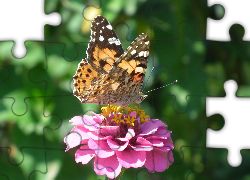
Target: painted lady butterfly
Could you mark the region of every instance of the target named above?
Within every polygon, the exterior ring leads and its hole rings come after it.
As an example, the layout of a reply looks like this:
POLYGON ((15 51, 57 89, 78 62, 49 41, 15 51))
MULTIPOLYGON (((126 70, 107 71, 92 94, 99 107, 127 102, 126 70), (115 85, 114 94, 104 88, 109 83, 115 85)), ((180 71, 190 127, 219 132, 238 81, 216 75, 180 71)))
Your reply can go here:
POLYGON ((100 16, 95 17, 91 25, 91 39, 88 45, 87 54, 87 58, 84 59, 79 63, 78 68, 74 76, 74 90, 73 94, 83 103, 94 103, 99 105, 116 104, 120 106, 124 106, 134 102, 141 103, 147 96, 140 92, 142 86, 146 71, 149 53, 149 39, 147 35, 143 33, 136 38, 124 52, 119 39, 109 22, 104 17, 99 15, 100 16))

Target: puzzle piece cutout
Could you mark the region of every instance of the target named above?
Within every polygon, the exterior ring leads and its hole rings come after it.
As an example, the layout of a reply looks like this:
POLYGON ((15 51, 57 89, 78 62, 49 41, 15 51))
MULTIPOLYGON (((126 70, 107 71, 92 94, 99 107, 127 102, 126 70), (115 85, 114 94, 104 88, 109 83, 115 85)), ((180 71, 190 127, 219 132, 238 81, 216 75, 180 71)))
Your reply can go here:
POLYGON ((220 21, 210 19, 209 17, 207 20, 207 34, 206 39, 209 40, 226 41, 230 41, 229 32, 230 27, 235 23, 243 25, 245 29, 245 35, 243 38, 244 41, 249 41, 250 39, 250 26, 249 22, 247 18, 244 17, 250 17, 250 13, 248 9, 248 3, 250 3, 246 0, 237 1, 233 0, 208 0, 208 6, 211 6, 215 4, 222 4, 225 9, 225 14, 223 18, 224 19, 218 20, 220 21))
POLYGON ((58 25, 60 22, 60 18, 59 14, 55 13, 50 14, 46 16, 43 11, 44 4, 44 0, 36 0, 38 1, 28 0, 21 1, 15 0, 10 0, 8 1, 2 1, 0 5, 1 9, 0 12, 0 17, 5 17, 0 19, 1 26, 0 41, 7 41, 14 40, 15 44, 13 49, 13 53, 15 57, 19 58, 23 58, 26 54, 26 48, 24 42, 28 40, 39 41, 44 41, 44 24, 58 25))
POLYGON ((244 98, 236 97, 235 94, 237 90, 237 85, 235 81, 231 80, 224 83, 224 88, 226 92, 226 97, 220 98, 214 98, 208 97, 206 98, 207 114, 208 117, 212 115, 217 113, 222 114, 225 120, 226 120, 225 125, 221 131, 217 132, 210 129, 207 130, 207 147, 226 148, 228 149, 228 161, 231 166, 239 166, 241 162, 241 158, 240 151, 242 149, 250 149, 250 145, 248 142, 248 138, 250 134, 248 128, 250 124, 248 119, 249 115, 248 108, 250 104, 250 100, 248 98, 244 98), (241 130, 236 132, 237 129, 241 130))

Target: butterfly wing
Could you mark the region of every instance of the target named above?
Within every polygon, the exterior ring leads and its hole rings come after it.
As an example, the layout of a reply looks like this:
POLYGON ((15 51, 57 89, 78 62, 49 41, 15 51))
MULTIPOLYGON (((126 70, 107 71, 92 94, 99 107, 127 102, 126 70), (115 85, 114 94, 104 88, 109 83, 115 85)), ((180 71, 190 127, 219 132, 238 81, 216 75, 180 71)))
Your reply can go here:
POLYGON ((130 103, 135 102, 140 95, 140 91, 143 84, 147 66, 149 51, 149 37, 145 34, 140 34, 131 44, 124 53, 124 54, 119 57, 114 63, 112 68, 107 74, 103 74, 97 81, 95 85, 91 86, 91 97, 86 101, 90 101, 93 103, 105 105, 103 104, 112 104, 110 103, 121 105, 125 105, 130 103))
POLYGON ((107 74, 112 67, 114 63, 124 52, 120 42, 115 32, 109 22, 102 16, 96 16, 93 20, 91 26, 91 38, 86 52, 88 57, 84 59, 79 63, 78 68, 73 78, 74 80, 74 88, 73 93, 81 102, 85 102, 92 93, 90 87, 92 87, 103 74, 107 74))
POLYGON ((88 63, 97 71, 103 74, 107 73, 112 67, 114 63, 124 52, 121 44, 114 30, 108 21, 102 16, 98 16, 92 21, 91 28, 91 39, 89 43, 87 51, 87 55, 88 63))

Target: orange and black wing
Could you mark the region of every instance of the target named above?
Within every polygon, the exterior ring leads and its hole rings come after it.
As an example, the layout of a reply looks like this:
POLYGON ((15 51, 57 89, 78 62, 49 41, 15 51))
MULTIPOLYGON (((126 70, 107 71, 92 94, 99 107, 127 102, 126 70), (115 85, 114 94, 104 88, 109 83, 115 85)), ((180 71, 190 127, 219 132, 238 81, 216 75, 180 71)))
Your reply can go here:
POLYGON ((87 59, 89 64, 97 71, 103 74, 107 73, 112 67, 114 63, 124 52, 121 44, 114 30, 108 21, 102 16, 98 16, 92 21, 91 28, 91 39, 88 46, 87 53, 87 59))

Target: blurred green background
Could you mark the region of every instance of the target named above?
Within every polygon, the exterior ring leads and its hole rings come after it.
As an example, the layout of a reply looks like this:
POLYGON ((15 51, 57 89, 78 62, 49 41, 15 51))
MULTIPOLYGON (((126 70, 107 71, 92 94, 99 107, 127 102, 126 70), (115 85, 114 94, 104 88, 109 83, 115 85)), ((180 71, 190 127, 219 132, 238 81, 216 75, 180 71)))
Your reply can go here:
POLYGON ((244 30, 240 25, 234 25, 230 30, 231 42, 206 41, 206 18, 210 17, 218 20, 223 17, 224 11, 223 7, 218 5, 208 8, 206 1, 184 0, 177 1, 171 0, 160 1, 136 0, 107 0, 103 1, 93 0, 89 1, 71 0, 45 0, 45 13, 58 12, 62 17, 62 24, 56 27, 45 25, 45 42, 26 41, 25 45, 27 49, 27 55, 22 59, 16 59, 11 53, 14 42, 10 41, 0 42, 0 150, 0 179, 61 179, 82 179, 87 180, 104 179, 104 176, 97 176, 93 169, 93 160, 87 166, 75 162, 74 158, 75 148, 66 153, 63 139, 70 131, 72 127, 68 121, 74 116, 82 115, 89 110, 100 112, 100 106, 89 104, 82 104, 72 94, 73 83, 72 78, 81 59, 86 58, 86 50, 90 37, 90 24, 93 18, 99 14, 104 16, 113 26, 125 50, 134 39, 141 33, 147 33, 150 38, 150 54, 145 82, 145 91, 160 87, 178 79, 178 83, 149 93, 147 98, 140 106, 151 118, 163 120, 172 132, 172 137, 174 144, 174 163, 166 172, 150 174, 145 168, 128 169, 122 179, 172 179, 176 180, 187 179, 191 180, 200 179, 250 179, 249 167, 250 157, 249 150, 242 150, 242 165, 234 168, 227 164, 227 149, 206 149, 206 129, 211 128, 218 131, 225 123, 222 116, 216 115, 206 118, 205 96, 225 96, 223 85, 226 80, 233 79, 239 84, 237 96, 250 96, 250 85, 250 61, 250 44, 242 41, 244 30))

